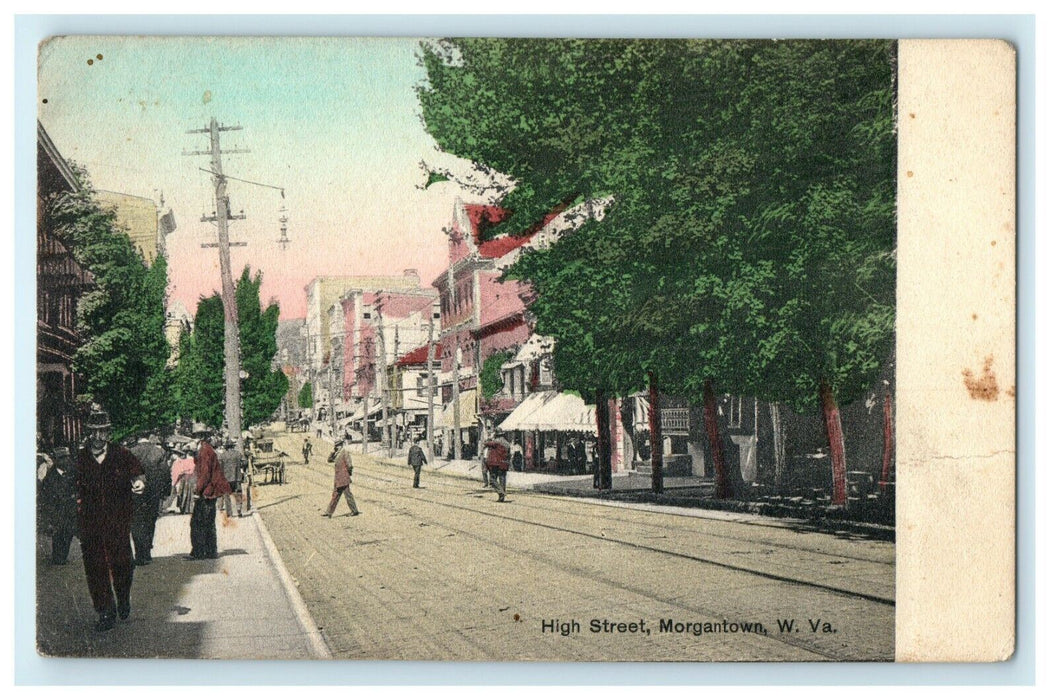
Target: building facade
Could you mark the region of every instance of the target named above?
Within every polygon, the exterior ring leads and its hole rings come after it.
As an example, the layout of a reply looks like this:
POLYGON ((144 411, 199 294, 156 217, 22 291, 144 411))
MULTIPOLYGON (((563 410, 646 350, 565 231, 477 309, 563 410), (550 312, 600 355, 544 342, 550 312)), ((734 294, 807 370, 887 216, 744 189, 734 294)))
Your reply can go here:
POLYGON ((79 380, 73 368, 73 357, 81 342, 76 327, 76 310, 80 295, 92 285, 92 276, 75 260, 71 247, 50 225, 46 213, 49 200, 57 195, 76 192, 80 186, 72 169, 59 152, 38 121, 37 158, 38 176, 37 209, 37 417, 38 449, 50 450, 58 446, 72 446, 81 438, 81 422, 76 400, 80 389, 79 380))

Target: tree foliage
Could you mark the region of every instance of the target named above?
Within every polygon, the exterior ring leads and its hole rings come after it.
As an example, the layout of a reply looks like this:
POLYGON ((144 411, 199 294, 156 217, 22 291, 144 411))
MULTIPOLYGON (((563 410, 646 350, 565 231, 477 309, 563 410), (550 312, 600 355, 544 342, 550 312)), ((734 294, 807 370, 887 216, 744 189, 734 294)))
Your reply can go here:
POLYGON ((313 388, 311 382, 306 382, 302 387, 298 394, 298 399, 297 399, 299 408, 304 408, 309 409, 313 407, 313 388))
POLYGON ((486 358, 482 363, 482 367, 479 376, 482 398, 491 399, 503 389, 503 381, 501 371, 502 365, 510 360, 514 355, 510 352, 495 352, 486 358))
MULTIPOLYGON (((262 311, 259 294, 261 279, 260 273, 252 277, 247 266, 236 284, 236 300, 238 308, 241 367, 246 376, 242 382, 242 418, 246 427, 267 420, 279 406, 288 388, 288 380, 281 370, 272 367, 277 350, 276 332, 280 307, 274 302, 262 311)), ((196 313, 193 333, 182 342, 180 363, 177 370, 180 404, 184 417, 218 428, 224 423, 224 317, 222 301, 218 293, 200 300, 196 313)))
POLYGON ((509 275, 531 281, 538 296, 532 307, 539 333, 555 336, 555 368, 561 384, 591 398, 596 388, 615 396, 642 389, 647 371, 655 371, 665 392, 693 395, 710 381, 720 393, 752 394, 805 409, 818 406, 820 382, 827 381, 841 401, 851 401, 874 381, 892 346, 894 314, 894 224, 893 43, 871 41, 639 41, 459 39, 422 51, 430 83, 419 91, 425 125, 443 149, 509 175, 517 184, 501 203, 514 214, 495 232, 522 231, 557 205, 610 196, 615 200, 602 221, 589 223, 547 250, 525 254, 509 275))
POLYGON ((246 425, 253 425, 269 419, 279 406, 289 387, 287 376, 274 364, 278 349, 276 335, 280 310, 279 305, 274 301, 262 310, 260 298, 261 274, 250 277, 250 269, 246 267, 236 285, 236 298, 238 309, 242 369, 248 375, 243 382, 243 420, 246 425))
POLYGON ((157 429, 171 420, 173 410, 170 387, 171 378, 165 367, 170 351, 164 334, 167 272, 165 259, 159 256, 149 269, 117 221, 114 211, 99 205, 86 172, 75 164, 74 170, 81 186, 76 192, 55 195, 45 205, 47 224, 71 245, 74 256, 93 276, 95 285, 82 295, 77 311, 77 329, 84 342, 74 357, 74 369, 82 378, 86 398, 99 403, 109 412, 115 436, 119 438, 135 432, 157 429))

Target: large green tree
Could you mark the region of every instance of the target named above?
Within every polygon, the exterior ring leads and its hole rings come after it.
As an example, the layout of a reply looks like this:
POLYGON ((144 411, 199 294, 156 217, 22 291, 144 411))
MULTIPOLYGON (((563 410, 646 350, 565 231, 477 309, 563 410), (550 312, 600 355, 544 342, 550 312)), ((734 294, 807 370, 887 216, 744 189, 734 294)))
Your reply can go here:
POLYGON ((591 223, 547 251, 526 255, 511 274, 534 283, 539 331, 556 336, 556 371, 566 386, 613 395, 642 387, 647 375, 668 392, 704 396, 720 495, 729 492, 715 420, 715 393, 752 393, 803 409, 823 405, 830 431, 836 501, 843 468, 837 401, 850 401, 875 379, 892 341, 894 224, 893 44, 881 42, 550 41, 470 39, 452 41, 423 53, 430 81, 420 94, 426 126, 442 148, 512 176, 518 185, 501 202, 514 213, 501 230, 518 231, 556 205, 611 195, 615 200, 601 223, 591 223))
POLYGON ((86 172, 76 165, 74 169, 80 185, 77 191, 54 196, 46 203, 45 214, 51 227, 72 246, 74 256, 94 277, 94 286, 82 296, 77 312, 77 327, 84 342, 74 357, 74 367, 84 381, 85 399, 100 403, 110 414, 115 436, 119 438, 138 431, 157 429, 171 420, 173 409, 166 363, 170 349, 164 335, 167 271, 165 259, 159 256, 149 269, 117 221, 114 211, 99 205, 86 172))
POLYGON ((280 309, 278 303, 272 300, 263 310, 260 298, 261 276, 259 271, 252 277, 247 266, 236 284, 236 297, 239 319, 240 346, 243 372, 247 375, 243 382, 243 419, 246 425, 253 425, 267 420, 278 408, 289 387, 288 379, 275 362, 277 351, 277 332, 280 309))
MULTIPOLYGON (((241 369, 245 376, 242 382, 242 417, 247 426, 261 422, 269 418, 279 406, 288 388, 288 380, 281 370, 273 366, 277 349, 276 332, 280 307, 274 302, 262 310, 260 299, 261 274, 251 275, 248 266, 236 282, 236 300, 238 308, 241 369)), ((217 428, 222 426, 224 418, 224 354, 223 350, 224 322, 223 305, 218 294, 200 300, 195 317, 194 332, 183 341, 177 382, 181 408, 184 416, 217 428)))

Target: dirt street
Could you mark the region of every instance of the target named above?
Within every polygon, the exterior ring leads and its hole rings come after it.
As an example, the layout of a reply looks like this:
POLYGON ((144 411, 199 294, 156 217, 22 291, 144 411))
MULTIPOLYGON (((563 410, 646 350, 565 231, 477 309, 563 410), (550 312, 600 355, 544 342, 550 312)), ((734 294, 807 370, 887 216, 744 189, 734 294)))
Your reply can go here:
POLYGON ((335 658, 463 660, 890 660, 894 653, 894 545, 887 543, 743 522, 634 509, 513 490, 504 504, 478 481, 423 470, 422 489, 412 489, 412 470, 363 455, 355 444, 352 488, 362 514, 352 518, 343 499, 331 520, 321 517, 331 494, 334 466, 326 461, 331 443, 312 437, 315 453, 307 466, 300 458, 303 435, 280 434, 276 444, 290 454, 287 485, 256 486, 256 505, 286 565, 335 658))

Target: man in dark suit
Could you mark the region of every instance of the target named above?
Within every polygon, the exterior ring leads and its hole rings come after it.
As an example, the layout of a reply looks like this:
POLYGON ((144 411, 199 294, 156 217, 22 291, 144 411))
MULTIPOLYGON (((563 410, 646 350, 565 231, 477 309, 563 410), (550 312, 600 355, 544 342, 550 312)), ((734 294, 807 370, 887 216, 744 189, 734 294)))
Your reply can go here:
POLYGON ((144 470, 146 481, 146 491, 134 499, 134 506, 132 522, 132 535, 135 551, 135 564, 141 566, 150 564, 152 560, 151 553, 160 504, 162 500, 168 496, 171 489, 171 479, 168 453, 160 445, 160 439, 153 435, 142 439, 129 450, 139 461, 144 470))
POLYGON ((110 422, 107 413, 97 408, 91 412, 85 425, 90 437, 77 456, 78 521, 85 572, 93 606, 99 617, 95 627, 96 631, 107 631, 115 626, 115 615, 127 620, 131 612, 130 597, 133 575, 132 552, 130 534, 134 494, 141 494, 147 489, 142 467, 134 455, 126 449, 110 441, 110 422))
POLYGON ((408 453, 408 463, 414 470, 413 488, 420 488, 420 475, 422 467, 426 462, 426 457, 423 449, 416 443, 412 443, 408 453))

